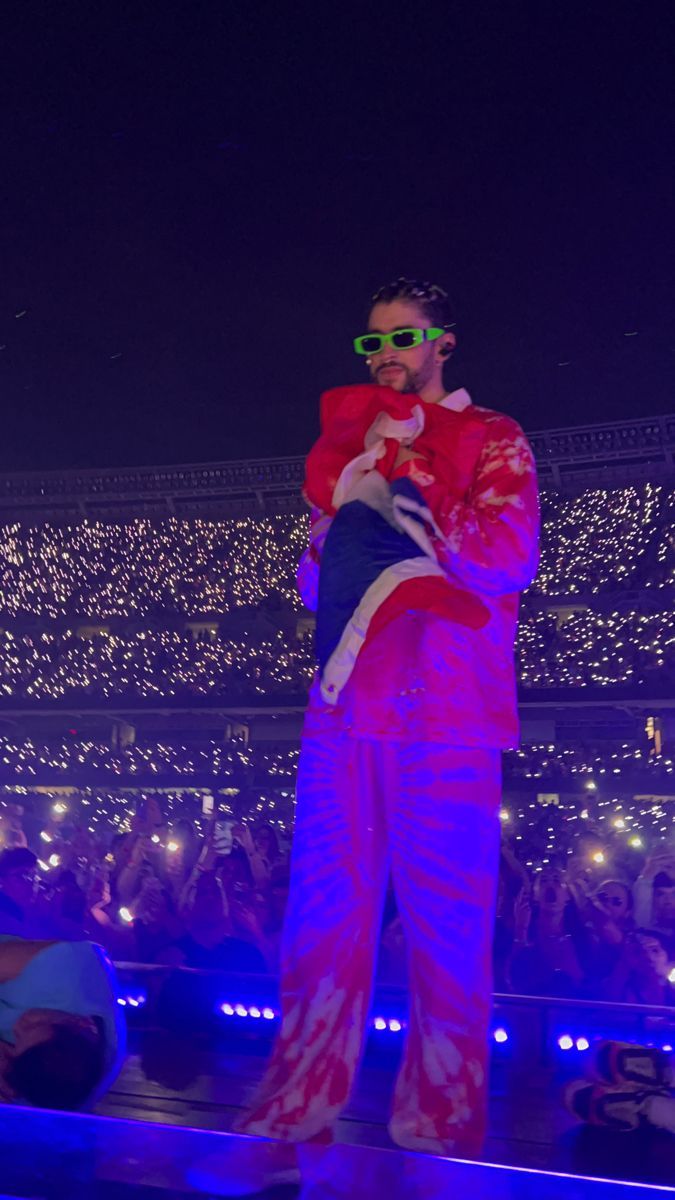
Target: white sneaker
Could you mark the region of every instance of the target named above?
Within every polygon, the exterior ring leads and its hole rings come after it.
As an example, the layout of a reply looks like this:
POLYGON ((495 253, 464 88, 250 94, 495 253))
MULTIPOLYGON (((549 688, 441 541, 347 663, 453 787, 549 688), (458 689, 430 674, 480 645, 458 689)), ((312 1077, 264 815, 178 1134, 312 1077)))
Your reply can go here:
POLYGON ((301 1181, 297 1155, 297 1146, 291 1143, 271 1141, 253 1137, 227 1135, 228 1143, 222 1150, 196 1163, 186 1173, 188 1182, 194 1187, 213 1196, 238 1197, 252 1195, 272 1186, 284 1184, 298 1185, 301 1181))

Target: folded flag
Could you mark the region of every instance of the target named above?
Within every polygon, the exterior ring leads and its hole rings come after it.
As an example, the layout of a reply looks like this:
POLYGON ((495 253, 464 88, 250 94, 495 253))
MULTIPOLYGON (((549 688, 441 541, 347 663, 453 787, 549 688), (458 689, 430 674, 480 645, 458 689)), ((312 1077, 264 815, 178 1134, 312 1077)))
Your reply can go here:
POLYGON ((357 485, 334 517, 323 547, 319 580, 315 644, 324 697, 333 702, 350 673, 371 621, 383 603, 401 582, 412 578, 442 574, 432 549, 427 528, 424 504, 418 489, 405 477, 389 485, 377 472, 372 472, 357 485))

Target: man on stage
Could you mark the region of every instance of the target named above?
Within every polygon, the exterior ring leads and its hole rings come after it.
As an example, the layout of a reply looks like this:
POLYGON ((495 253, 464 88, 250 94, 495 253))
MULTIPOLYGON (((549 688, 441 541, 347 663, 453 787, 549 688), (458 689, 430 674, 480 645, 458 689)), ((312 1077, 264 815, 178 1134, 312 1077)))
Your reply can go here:
POLYGON ((514 651, 519 592, 531 584, 537 569, 539 514, 534 460, 524 433, 512 418, 474 405, 464 389, 447 393, 441 377, 457 340, 446 294, 438 287, 401 278, 372 297, 367 332, 354 342, 370 369, 371 384, 337 389, 322 397, 322 432, 307 461, 305 494, 313 506, 311 544, 300 565, 299 588, 307 606, 316 608, 318 670, 306 716, 298 778, 291 888, 282 949, 282 1025, 269 1068, 240 1132, 293 1142, 328 1141, 355 1078, 366 1031, 384 896, 390 870, 407 942, 410 996, 407 1036, 389 1128, 394 1143, 413 1150, 470 1157, 479 1155, 485 1134, 493 924, 498 864, 501 749, 518 744, 514 651))

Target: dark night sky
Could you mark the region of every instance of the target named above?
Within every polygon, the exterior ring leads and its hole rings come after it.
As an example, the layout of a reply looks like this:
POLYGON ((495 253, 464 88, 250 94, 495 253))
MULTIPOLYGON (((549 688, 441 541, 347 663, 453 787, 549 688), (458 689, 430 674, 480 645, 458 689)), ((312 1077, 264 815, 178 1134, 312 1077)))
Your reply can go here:
POLYGON ((361 330, 367 299, 377 285, 401 274, 428 277, 448 287, 458 310, 460 347, 447 383, 468 386, 477 403, 511 412, 529 429, 669 412, 675 408, 675 106, 673 98, 675 5, 632 1, 573 2, 353 5, 188 1, 37 4, 26 0, 3 6, 0 313, 1 469, 141 464, 304 452, 315 435, 319 392, 362 377, 349 340, 361 330))

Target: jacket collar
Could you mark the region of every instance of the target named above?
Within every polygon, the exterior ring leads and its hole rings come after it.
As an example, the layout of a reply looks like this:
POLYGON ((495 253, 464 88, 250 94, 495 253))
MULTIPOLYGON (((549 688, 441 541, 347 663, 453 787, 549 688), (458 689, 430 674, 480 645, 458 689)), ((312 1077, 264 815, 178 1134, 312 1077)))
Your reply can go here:
POLYGON ((463 387, 448 394, 445 398, 438 402, 439 406, 453 411, 460 412, 472 404, 471 398, 468 392, 463 387))

